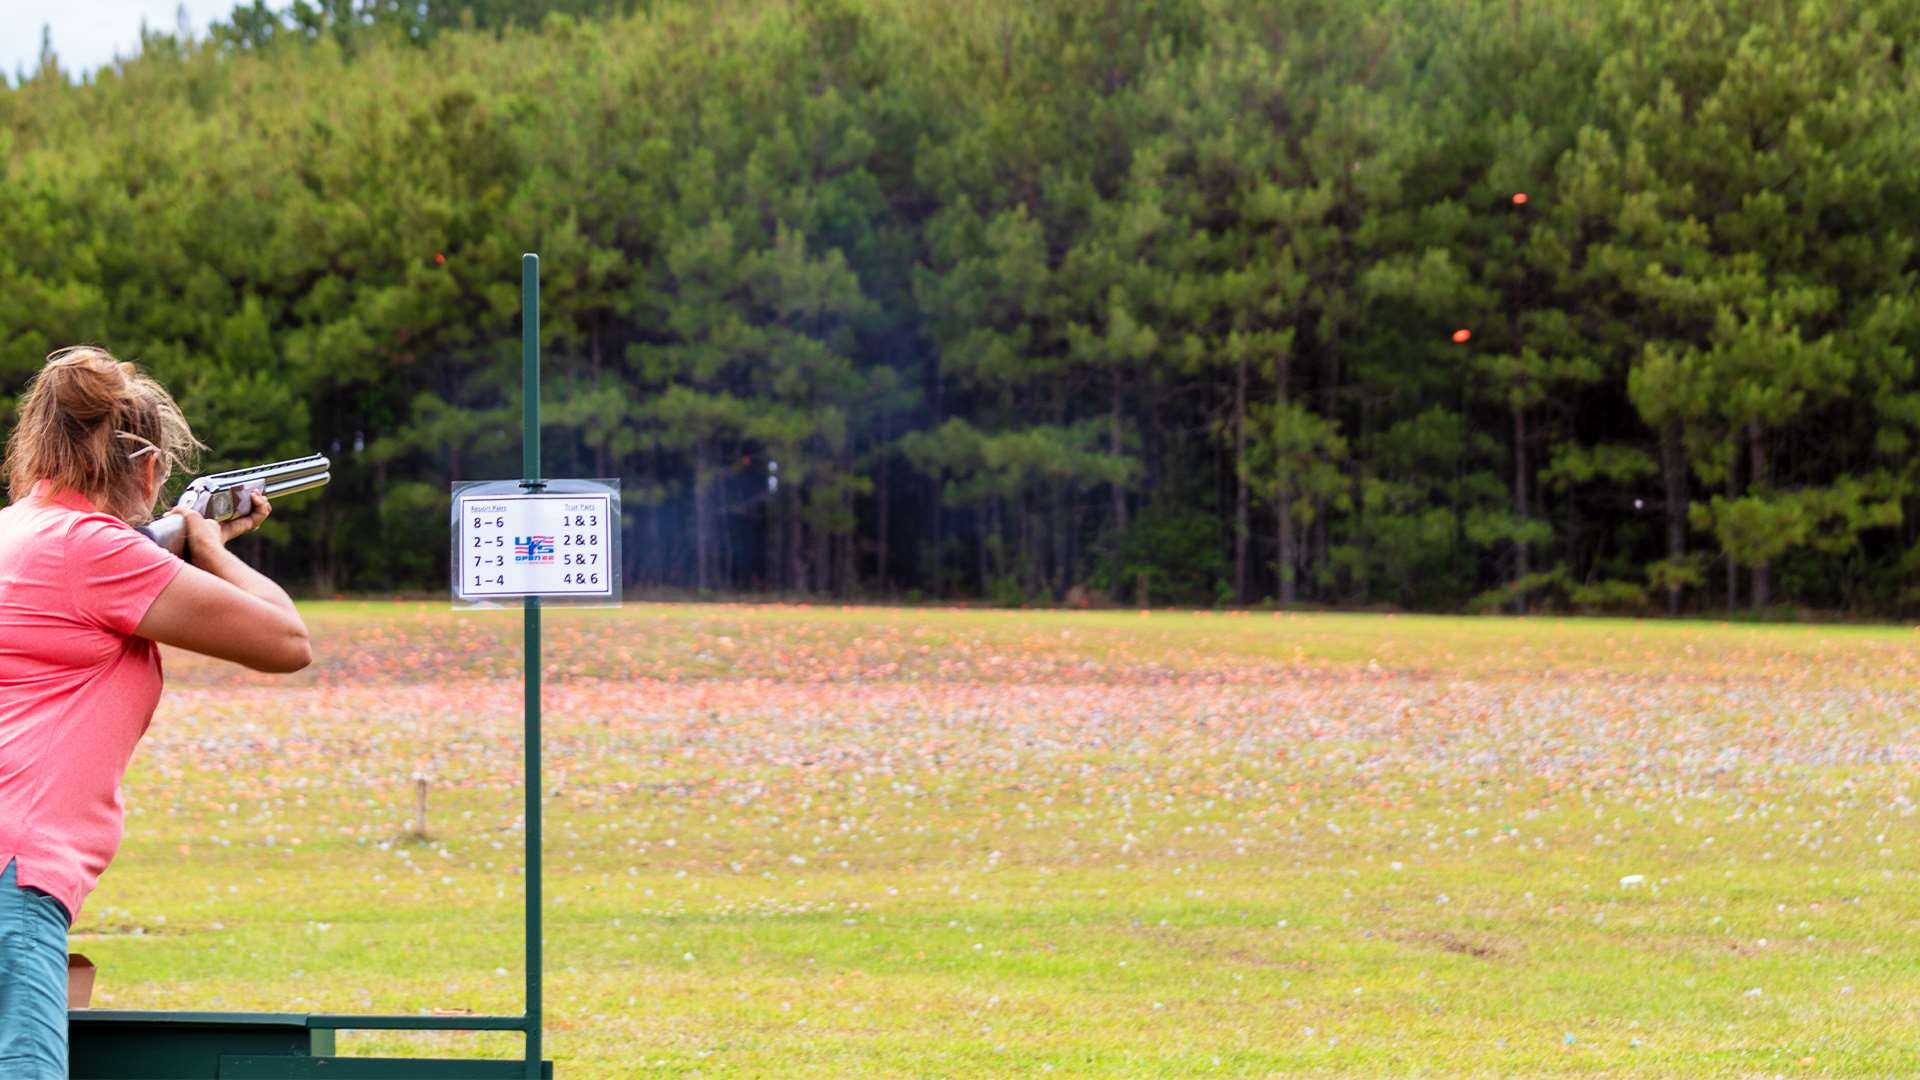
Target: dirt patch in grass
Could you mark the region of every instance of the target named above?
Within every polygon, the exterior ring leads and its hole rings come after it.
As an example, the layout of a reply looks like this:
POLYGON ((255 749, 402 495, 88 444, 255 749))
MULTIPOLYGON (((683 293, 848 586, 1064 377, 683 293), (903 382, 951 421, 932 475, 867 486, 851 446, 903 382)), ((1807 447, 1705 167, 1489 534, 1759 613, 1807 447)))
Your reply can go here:
POLYGON ((1512 954, 1518 949, 1513 943, 1484 938, 1471 938, 1443 930, 1408 930, 1385 934, 1387 939, 1408 946, 1433 949, 1483 960, 1499 960, 1512 954))

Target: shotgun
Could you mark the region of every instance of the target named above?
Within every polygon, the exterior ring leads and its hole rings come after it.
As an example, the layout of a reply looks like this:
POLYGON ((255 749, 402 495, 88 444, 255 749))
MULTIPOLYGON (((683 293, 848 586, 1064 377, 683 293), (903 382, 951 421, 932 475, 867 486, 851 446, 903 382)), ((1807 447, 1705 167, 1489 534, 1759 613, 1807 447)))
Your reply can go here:
MULTIPOLYGON (((317 489, 330 481, 330 460, 324 455, 314 454, 302 458, 198 477, 189 484, 176 503, 176 507, 192 509, 213 521, 226 521, 245 516, 251 511, 251 492, 259 492, 271 500, 286 495, 317 489)), ((137 530, 177 556, 187 558, 185 528, 177 516, 168 514, 137 530)))

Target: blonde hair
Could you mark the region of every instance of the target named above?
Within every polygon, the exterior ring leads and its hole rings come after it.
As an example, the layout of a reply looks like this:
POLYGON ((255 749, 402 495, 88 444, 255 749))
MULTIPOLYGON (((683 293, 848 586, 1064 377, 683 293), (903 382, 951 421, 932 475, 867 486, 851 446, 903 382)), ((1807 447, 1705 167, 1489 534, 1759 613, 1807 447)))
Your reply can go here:
POLYGON ((18 406, 18 421, 6 444, 6 467, 10 499, 26 498, 36 481, 47 480, 85 496, 100 509, 137 526, 151 520, 153 507, 140 458, 152 455, 160 487, 178 467, 190 467, 202 448, 177 404, 159 383, 131 363, 121 362, 105 349, 82 345, 55 351, 28 384, 18 406))

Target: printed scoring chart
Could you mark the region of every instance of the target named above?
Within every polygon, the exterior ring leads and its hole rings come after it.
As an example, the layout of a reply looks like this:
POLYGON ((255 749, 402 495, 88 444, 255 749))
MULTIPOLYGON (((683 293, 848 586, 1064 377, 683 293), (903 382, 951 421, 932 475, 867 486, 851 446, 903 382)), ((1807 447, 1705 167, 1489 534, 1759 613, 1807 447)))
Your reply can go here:
POLYGON ((463 494, 458 498, 455 578, 457 594, 463 599, 527 596, 614 597, 619 569, 610 562, 614 556, 614 519, 611 496, 598 493, 463 494))

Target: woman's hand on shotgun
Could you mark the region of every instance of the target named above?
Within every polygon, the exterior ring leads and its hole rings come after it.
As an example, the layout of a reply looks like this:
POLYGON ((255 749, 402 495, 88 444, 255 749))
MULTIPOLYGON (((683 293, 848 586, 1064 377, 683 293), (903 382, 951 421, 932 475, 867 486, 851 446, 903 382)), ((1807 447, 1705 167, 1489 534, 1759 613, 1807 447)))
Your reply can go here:
POLYGON ((135 632, 152 640, 237 663, 258 671, 282 673, 298 671, 312 662, 309 634, 295 606, 282 588, 226 550, 225 543, 259 526, 271 513, 270 501, 256 492, 250 514, 224 523, 211 521, 191 510, 175 509, 172 513, 183 518, 192 559, 153 603, 135 632))

